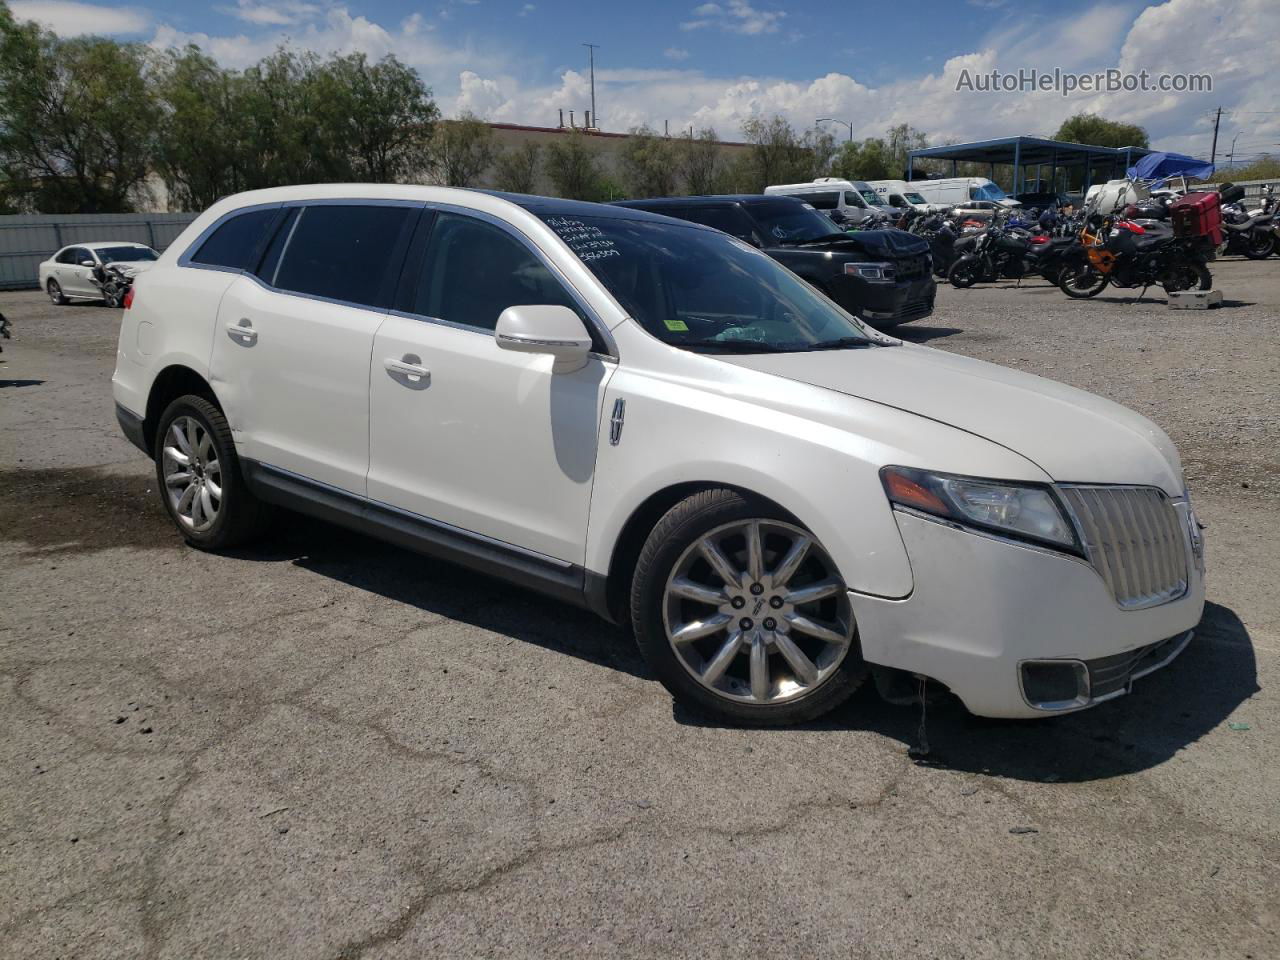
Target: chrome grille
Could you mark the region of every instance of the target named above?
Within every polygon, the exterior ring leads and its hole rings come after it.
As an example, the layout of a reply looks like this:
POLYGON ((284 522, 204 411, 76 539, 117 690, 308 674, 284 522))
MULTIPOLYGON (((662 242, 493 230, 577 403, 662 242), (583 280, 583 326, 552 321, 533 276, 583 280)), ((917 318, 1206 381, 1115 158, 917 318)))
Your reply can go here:
POLYGON ((1187 589, 1187 559, 1182 528, 1177 511, 1163 491, 1147 487, 1092 486, 1061 486, 1061 491, 1072 514, 1090 561, 1108 585, 1118 604, 1127 609, 1153 606, 1180 597, 1187 589))

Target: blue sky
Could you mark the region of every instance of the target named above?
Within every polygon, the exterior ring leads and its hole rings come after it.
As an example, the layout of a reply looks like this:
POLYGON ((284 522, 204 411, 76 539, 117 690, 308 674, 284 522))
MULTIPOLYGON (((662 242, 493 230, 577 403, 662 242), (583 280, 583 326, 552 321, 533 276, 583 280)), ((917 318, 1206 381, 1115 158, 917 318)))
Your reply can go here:
POLYGON ((608 4, 545 0, 437 0, 428 4, 397 0, 226 0, 206 5, 142 1, 111 4, 65 0, 10 0, 15 14, 40 20, 60 33, 100 32, 163 47, 195 41, 227 65, 244 66, 284 42, 308 49, 393 53, 420 70, 448 116, 466 109, 496 121, 554 125, 560 107, 580 113, 588 104, 585 40, 597 43, 597 103, 604 128, 713 126, 723 138, 734 138, 750 115, 780 113, 801 127, 824 115, 852 120, 856 137, 879 134, 893 122, 910 122, 939 142, 1016 134, 1051 134, 1063 117, 1083 109, 1144 124, 1158 146, 1207 154, 1213 108, 1227 108, 1220 155, 1234 136, 1239 157, 1280 148, 1280 115, 1273 101, 1275 57, 1265 55, 1264 38, 1280 37, 1280 3, 1275 0, 1190 0, 1094 2, 1087 0, 914 0, 897 15, 883 3, 658 0, 608 4), (955 90, 960 73, 1030 68, 1082 71, 1118 69, 1213 73, 1213 93, 1182 94, 978 93, 955 90))

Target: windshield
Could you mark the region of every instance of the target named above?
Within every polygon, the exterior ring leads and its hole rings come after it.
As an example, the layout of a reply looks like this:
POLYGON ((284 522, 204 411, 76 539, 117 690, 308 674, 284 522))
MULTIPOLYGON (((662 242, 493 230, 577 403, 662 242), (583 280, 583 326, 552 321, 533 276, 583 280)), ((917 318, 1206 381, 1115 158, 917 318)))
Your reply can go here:
POLYGON ((903 195, 908 202, 915 205, 924 205, 928 203, 923 196, 914 192, 908 192, 903 195))
POLYGON ((859 191, 868 204, 875 206, 887 203, 873 190, 868 189, 859 191))
POLYGON ((980 187, 973 187, 971 190, 971 199, 980 200, 999 201, 1008 197, 1003 190, 993 183, 988 183, 980 187))
POLYGON ((96 252, 102 263, 144 261, 155 261, 158 256, 156 252, 146 247, 122 246, 118 247, 98 248, 96 252))
POLYGON ((768 238, 779 243, 788 244, 802 243, 829 236, 833 233, 831 221, 818 213, 810 206, 790 200, 780 200, 752 203, 749 208, 750 214, 762 228, 768 238))
MULTIPOLYGON (((764 253, 723 234, 696 227, 607 217, 546 215, 543 219, 608 289, 624 310, 653 336, 671 345, 707 352, 770 352, 867 345, 871 341, 860 324, 764 253)), ((832 232, 824 217, 791 204, 787 205, 817 222, 817 229, 832 232)))

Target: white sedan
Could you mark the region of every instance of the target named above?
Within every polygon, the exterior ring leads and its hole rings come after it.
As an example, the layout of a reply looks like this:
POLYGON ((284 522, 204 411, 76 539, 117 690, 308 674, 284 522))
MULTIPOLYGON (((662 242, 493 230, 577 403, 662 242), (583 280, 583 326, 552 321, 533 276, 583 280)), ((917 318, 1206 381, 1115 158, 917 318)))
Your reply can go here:
POLYGON ((96 269, 110 264, 117 266, 130 278, 150 268, 158 256, 156 251, 140 242, 106 242, 82 243, 65 246, 39 265, 39 281, 41 287, 56 305, 66 304, 73 299, 103 300, 103 292, 94 279, 96 269))

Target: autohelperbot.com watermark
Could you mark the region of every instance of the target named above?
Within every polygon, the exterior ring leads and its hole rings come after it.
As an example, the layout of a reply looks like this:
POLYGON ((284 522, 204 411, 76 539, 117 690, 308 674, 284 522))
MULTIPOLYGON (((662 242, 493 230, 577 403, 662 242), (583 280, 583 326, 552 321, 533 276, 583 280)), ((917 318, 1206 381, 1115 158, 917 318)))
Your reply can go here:
POLYGON ((975 73, 964 67, 957 79, 955 90, 985 93, 1007 93, 1056 92, 1065 98, 1076 92, 1095 93, 1142 92, 1163 93, 1186 93, 1212 92, 1213 76, 1206 73, 1154 73, 1144 70, 1135 73, 1114 68, 1103 71, 1079 73, 1054 69, 1021 68, 1012 72, 996 70, 975 73))

